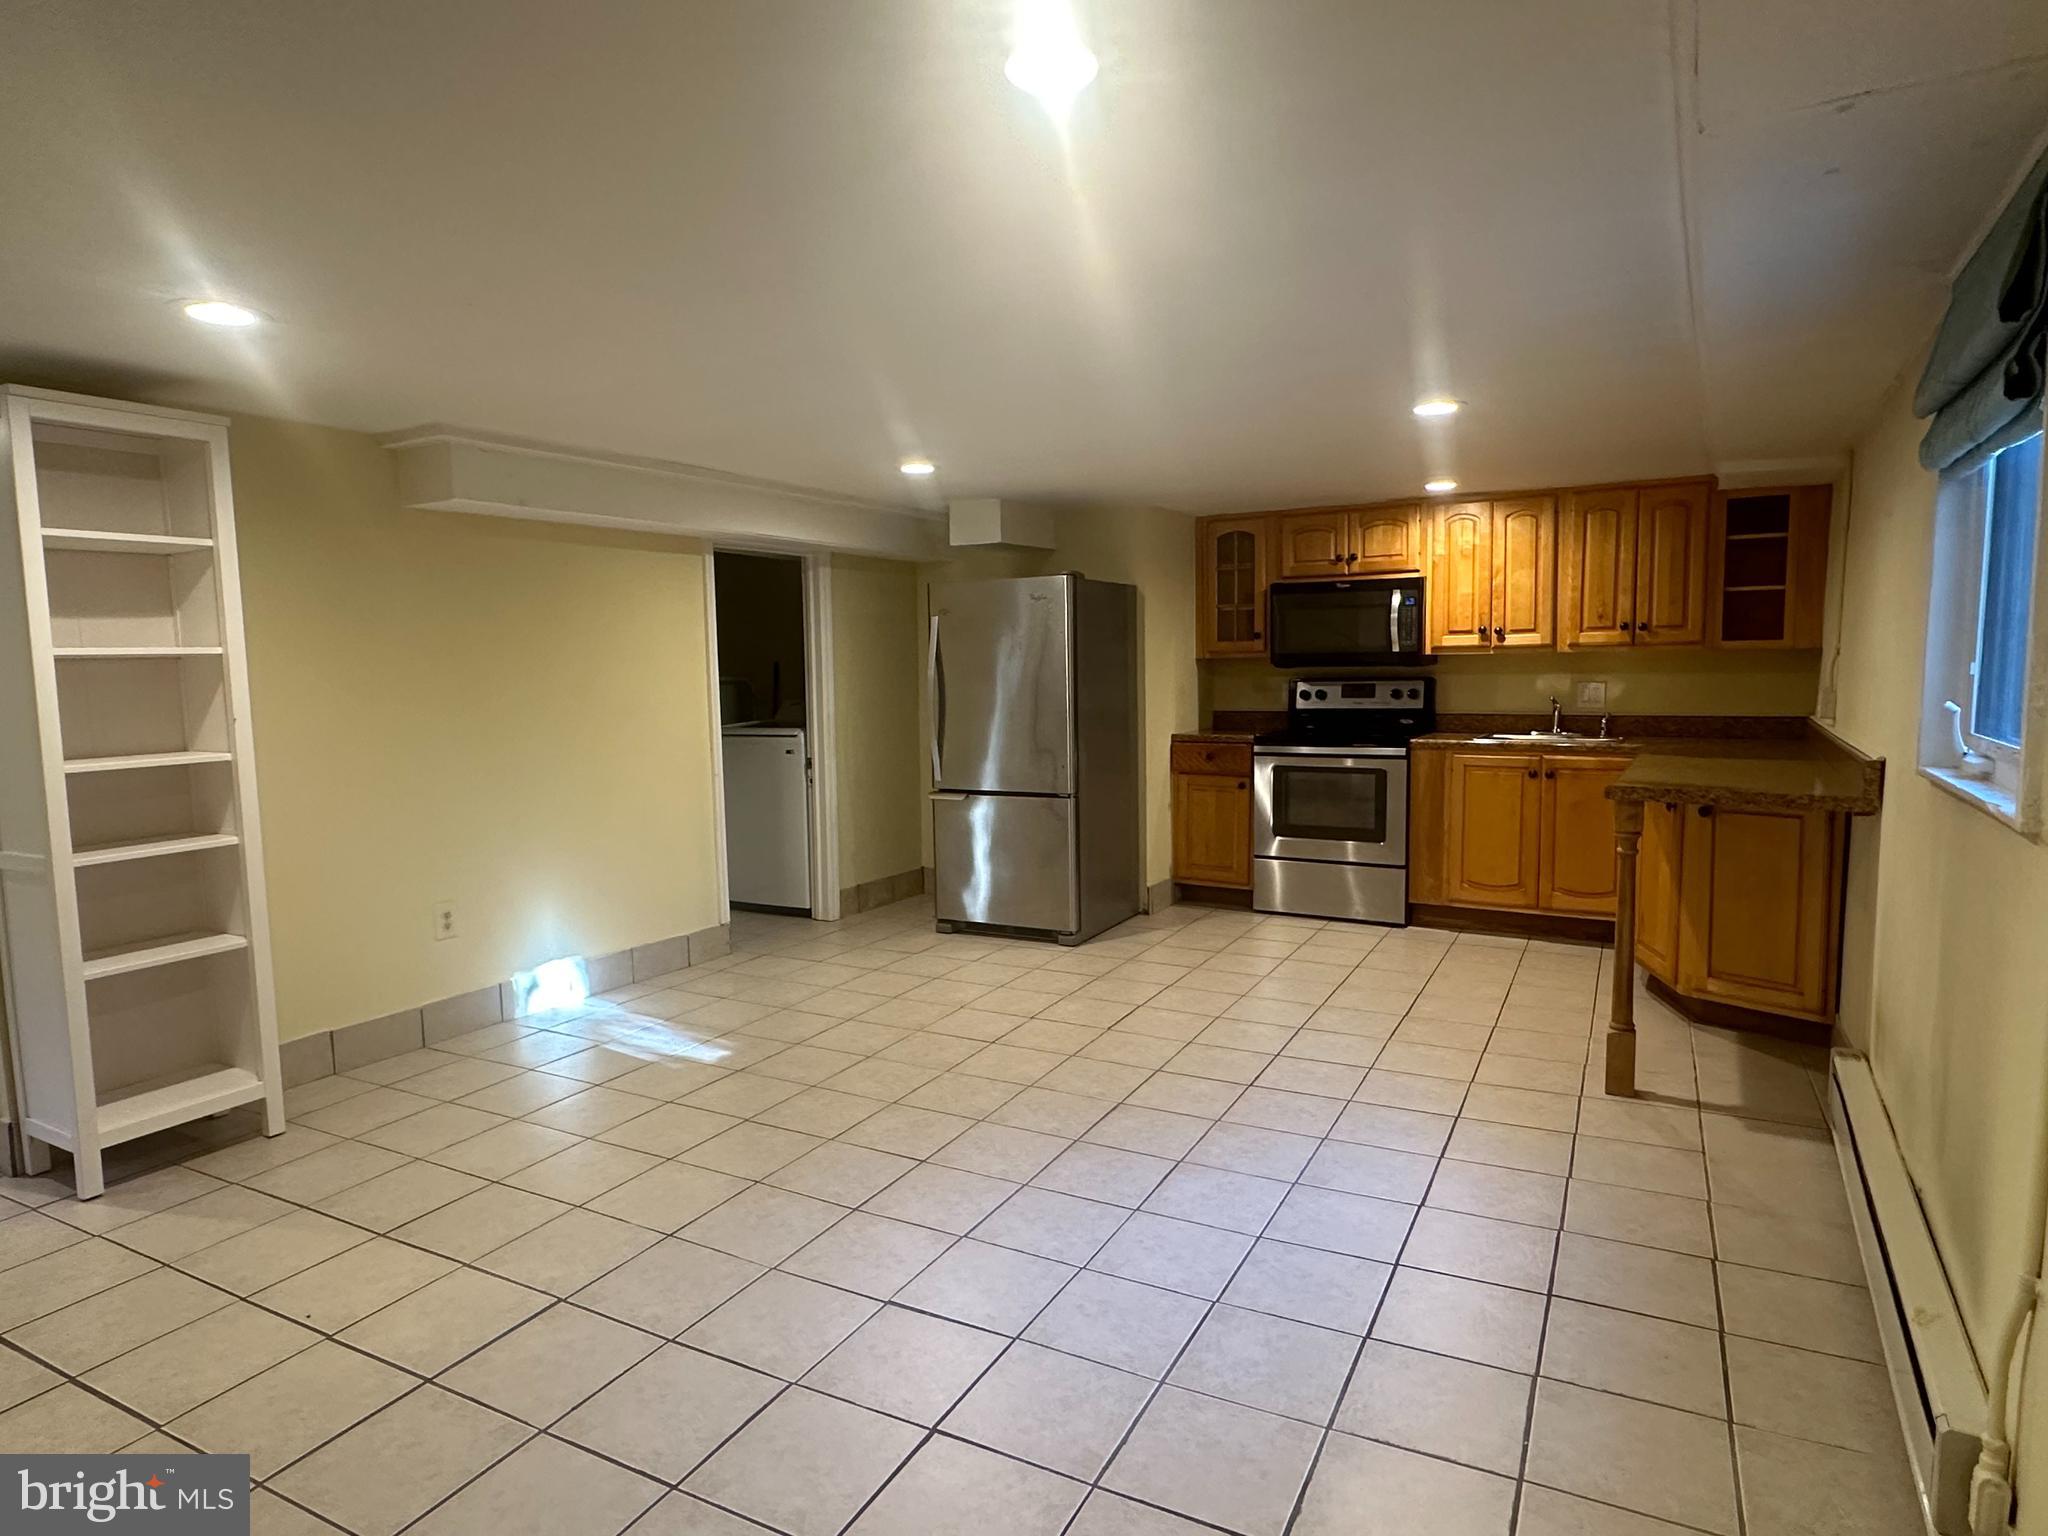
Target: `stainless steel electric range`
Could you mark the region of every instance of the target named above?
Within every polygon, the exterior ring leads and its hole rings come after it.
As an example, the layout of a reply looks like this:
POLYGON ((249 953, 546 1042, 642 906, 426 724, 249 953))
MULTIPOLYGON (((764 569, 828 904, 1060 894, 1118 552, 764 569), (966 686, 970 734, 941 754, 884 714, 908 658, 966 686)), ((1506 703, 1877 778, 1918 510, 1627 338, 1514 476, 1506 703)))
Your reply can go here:
POLYGON ((1290 686, 1288 727, 1257 738, 1254 744, 1253 907, 1261 911, 1404 925, 1407 905, 1408 742, 1435 729, 1433 679, 1410 677, 1296 679, 1290 686))

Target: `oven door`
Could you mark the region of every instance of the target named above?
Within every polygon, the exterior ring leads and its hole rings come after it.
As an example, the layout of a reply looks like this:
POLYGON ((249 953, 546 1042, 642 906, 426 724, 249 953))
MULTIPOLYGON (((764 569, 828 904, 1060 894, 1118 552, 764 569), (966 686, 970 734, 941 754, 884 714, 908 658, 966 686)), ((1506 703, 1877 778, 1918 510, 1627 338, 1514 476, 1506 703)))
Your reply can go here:
POLYGON ((1270 657, 1274 666, 1378 665, 1396 661, 1425 660, 1424 579, 1415 577, 1272 583, 1269 588, 1268 628, 1270 657))
POLYGON ((1254 759, 1253 843, 1255 856, 1394 866, 1405 866, 1408 817, 1408 763, 1405 748, 1256 748, 1254 759))

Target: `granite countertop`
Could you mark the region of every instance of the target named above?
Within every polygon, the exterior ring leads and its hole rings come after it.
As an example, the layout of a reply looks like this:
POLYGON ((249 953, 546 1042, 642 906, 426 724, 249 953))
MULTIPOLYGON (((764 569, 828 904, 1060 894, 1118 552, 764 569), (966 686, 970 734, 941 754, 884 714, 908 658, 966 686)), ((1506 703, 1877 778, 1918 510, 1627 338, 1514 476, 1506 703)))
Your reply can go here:
POLYGON ((1633 759, 1607 792, 1612 800, 1716 806, 1725 809, 1813 810, 1873 814, 1880 808, 1885 761, 1862 755, 1815 727, 1799 738, 1693 736, 1594 738, 1572 743, 1518 743, 1484 739, 1467 732, 1437 732, 1416 740, 1415 747, 1613 755, 1633 759))
POLYGON ((1171 740, 1177 743, 1204 744, 1251 744, 1255 738, 1255 733, 1248 731, 1207 730, 1203 731, 1173 733, 1171 740))
POLYGON ((1863 755, 1817 730, 1798 742, 1743 742, 1713 741, 1649 743, 1607 791, 1612 800, 1713 806, 1722 809, 1818 811, 1874 814, 1881 804, 1885 760, 1863 755))

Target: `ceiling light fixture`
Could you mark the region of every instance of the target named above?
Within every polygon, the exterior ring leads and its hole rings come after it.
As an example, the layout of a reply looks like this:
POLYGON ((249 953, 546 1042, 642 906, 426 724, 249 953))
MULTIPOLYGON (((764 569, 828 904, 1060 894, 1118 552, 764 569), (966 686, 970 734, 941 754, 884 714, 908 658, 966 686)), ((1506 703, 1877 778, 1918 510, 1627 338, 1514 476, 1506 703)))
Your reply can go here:
POLYGON ((1425 483, 1425 491, 1432 494, 1441 494, 1456 490, 1458 483, 1455 479, 1432 479, 1425 483))
POLYGON ((256 326, 263 319, 255 310, 230 302, 210 299, 186 302, 182 308, 187 318, 199 323, 222 328, 246 328, 256 326))
POLYGON ((1038 99, 1049 114, 1063 120, 1075 97, 1095 79, 1100 65, 1095 54, 1083 45, 1075 19, 1066 0, 1021 0, 1016 9, 1011 51, 1003 70, 1010 83, 1038 99))
POLYGON ((936 465, 928 459, 919 457, 903 460, 898 468, 903 475, 911 477, 928 477, 935 474, 936 465))
POLYGON ((1420 418, 1437 418, 1446 417, 1456 414, 1462 405, 1460 401, 1446 397, 1438 397, 1420 400, 1412 408, 1413 414, 1420 418))

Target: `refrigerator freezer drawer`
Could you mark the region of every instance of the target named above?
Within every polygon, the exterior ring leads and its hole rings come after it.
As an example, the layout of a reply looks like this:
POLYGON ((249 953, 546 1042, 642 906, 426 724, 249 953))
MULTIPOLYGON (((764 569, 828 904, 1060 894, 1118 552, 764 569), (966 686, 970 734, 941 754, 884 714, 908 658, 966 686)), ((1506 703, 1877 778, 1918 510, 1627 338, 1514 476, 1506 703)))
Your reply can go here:
POLYGON ((1071 934, 1080 925, 1074 855, 1074 801, 1065 797, 1008 795, 940 794, 932 796, 937 920, 1071 934))

